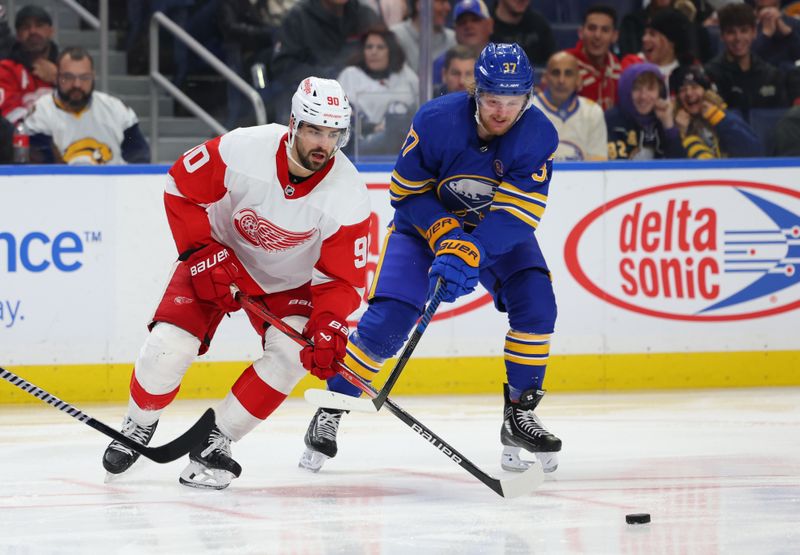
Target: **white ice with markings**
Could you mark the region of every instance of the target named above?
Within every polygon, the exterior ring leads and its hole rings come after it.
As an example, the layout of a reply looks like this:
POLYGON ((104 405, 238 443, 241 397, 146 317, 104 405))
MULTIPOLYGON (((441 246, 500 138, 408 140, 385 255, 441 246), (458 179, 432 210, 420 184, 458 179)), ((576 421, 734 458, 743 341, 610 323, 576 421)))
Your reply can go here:
MULTIPOLYGON (((0 553, 26 554, 147 553, 450 554, 658 554, 800 554, 800 388, 621 394, 548 394, 539 410, 545 423, 565 441, 558 469, 535 494, 512 500, 503 499, 458 467, 387 412, 344 415, 339 437, 339 454, 316 475, 297 469, 305 429, 314 409, 301 399, 290 399, 268 421, 232 448, 244 472, 226 491, 198 491, 177 484, 186 459, 163 465, 141 459, 127 474, 106 485, 100 461, 106 437, 47 405, 0 406, 0 553), (651 524, 626 525, 626 513, 650 512, 651 524)), ((500 396, 441 397, 398 397, 394 400, 486 471, 499 476, 501 401, 500 396)), ((211 403, 178 401, 166 411, 152 445, 164 444, 190 426, 211 403)), ((123 405, 75 405, 95 418, 114 426, 122 419, 123 405)))

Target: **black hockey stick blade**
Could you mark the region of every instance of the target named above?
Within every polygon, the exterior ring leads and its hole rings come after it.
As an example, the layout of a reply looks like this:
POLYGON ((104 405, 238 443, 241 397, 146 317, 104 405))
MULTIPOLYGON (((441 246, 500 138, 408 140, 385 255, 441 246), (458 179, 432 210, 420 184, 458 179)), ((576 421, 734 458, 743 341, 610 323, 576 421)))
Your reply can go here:
POLYGON ((422 336, 432 319, 442 300, 444 293, 442 277, 437 280, 434 292, 431 299, 418 324, 396 362, 387 379, 378 394, 372 401, 376 410, 380 409, 386 401, 390 392, 394 386, 420 340, 422 336))
MULTIPOLYGON (((499 479, 487 474, 431 430, 387 397, 385 405, 390 412, 443 454, 502 497, 511 498, 521 496, 532 492, 544 482, 543 466, 535 460, 527 470, 511 478, 499 479)), ((237 294, 237 298, 244 309, 258 316, 301 345, 313 345, 311 341, 267 309, 263 304, 243 294, 237 294)), ((347 381, 374 399, 379 393, 371 385, 341 362, 339 362, 337 372, 347 381)))
POLYGON ((5 369, 0 366, 0 377, 13 385, 46 403, 66 413, 74 418, 146 457, 158 463, 166 463, 176 460, 189 452, 191 448, 198 444, 209 434, 215 423, 215 413, 210 407, 193 426, 179 437, 169 443, 156 447, 145 446, 126 436, 116 430, 84 413, 75 407, 29 382, 17 375, 5 369))

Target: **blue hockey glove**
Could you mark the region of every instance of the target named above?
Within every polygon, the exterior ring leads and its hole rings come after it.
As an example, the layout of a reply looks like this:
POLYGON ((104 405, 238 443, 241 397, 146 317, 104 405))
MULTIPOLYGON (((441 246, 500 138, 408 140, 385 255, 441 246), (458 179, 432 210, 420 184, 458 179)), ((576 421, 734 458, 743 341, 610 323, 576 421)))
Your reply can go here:
POLYGON ((473 291, 479 282, 479 271, 480 263, 485 255, 482 247, 475 238, 471 237, 467 234, 463 234, 455 238, 447 238, 440 243, 433 263, 429 272, 430 284, 430 292, 433 291, 439 278, 443 280, 443 290, 442 301, 447 302, 453 302, 458 298, 473 291))

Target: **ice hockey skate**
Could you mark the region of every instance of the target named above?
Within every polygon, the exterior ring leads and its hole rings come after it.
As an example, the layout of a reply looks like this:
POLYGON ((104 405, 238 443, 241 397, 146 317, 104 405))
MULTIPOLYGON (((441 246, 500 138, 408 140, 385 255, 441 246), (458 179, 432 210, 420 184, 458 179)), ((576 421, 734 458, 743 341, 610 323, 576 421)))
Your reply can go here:
MULTIPOLYGON (((112 441, 105 450, 102 461, 103 467, 108 473, 107 479, 120 474, 129 469, 140 456, 140 454, 116 441, 112 441)), ((149 426, 140 426, 129 417, 127 415, 123 421, 121 432, 126 436, 145 446, 148 445, 154 434, 158 421, 149 426)))
POLYGON ((312 418, 304 438, 306 449, 302 455, 298 465, 299 467, 315 473, 321 469, 327 459, 335 457, 338 450, 336 437, 343 410, 320 408, 312 418))
POLYGON ((558 465, 557 453, 561 448, 561 440, 547 430, 534 412, 545 392, 541 390, 531 389, 523 392, 518 403, 510 402, 508 385, 504 383, 504 420, 501 429, 501 442, 504 448, 501 458, 501 465, 504 470, 520 472, 530 467, 531 462, 520 459, 519 454, 522 449, 532 452, 540 462, 544 471, 549 473, 555 471, 558 465))
POLYGON ((191 487, 205 489, 215 489, 219 490, 228 487, 233 479, 239 477, 241 473, 241 466, 231 457, 231 440, 215 426, 206 439, 191 450, 189 454, 190 462, 181 474, 179 480, 181 484, 191 487))

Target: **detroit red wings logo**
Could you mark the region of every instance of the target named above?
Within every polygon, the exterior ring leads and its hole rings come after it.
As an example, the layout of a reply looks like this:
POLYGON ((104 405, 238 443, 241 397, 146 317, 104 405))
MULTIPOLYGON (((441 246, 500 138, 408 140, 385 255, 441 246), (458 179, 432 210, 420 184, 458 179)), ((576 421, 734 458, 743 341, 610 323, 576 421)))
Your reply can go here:
POLYGON ((255 246, 259 246, 267 252, 281 252, 300 245, 310 240, 317 233, 316 229, 303 232, 294 232, 286 230, 257 215, 252 209, 242 209, 234 215, 234 224, 236 229, 243 238, 255 246))

